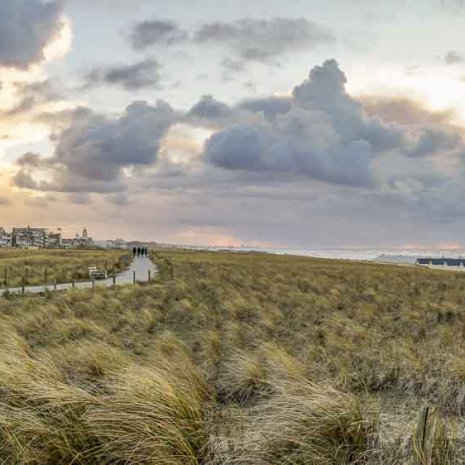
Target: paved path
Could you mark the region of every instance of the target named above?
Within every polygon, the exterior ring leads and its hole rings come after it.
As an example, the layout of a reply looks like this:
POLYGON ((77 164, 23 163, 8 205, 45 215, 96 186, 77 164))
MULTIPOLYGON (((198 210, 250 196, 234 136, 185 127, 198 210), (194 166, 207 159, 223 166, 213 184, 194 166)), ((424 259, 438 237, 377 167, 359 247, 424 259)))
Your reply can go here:
MULTIPOLYGON (((134 279, 134 272, 136 273, 136 282, 148 282, 149 278, 149 271, 152 278, 158 271, 158 267, 148 258, 144 257, 136 257, 133 261, 128 269, 117 275, 115 281, 116 285, 123 285, 132 284, 134 279)), ((26 286, 24 289, 25 293, 42 293, 48 291, 61 291, 73 288, 72 283, 63 283, 55 285, 26 286)), ((103 286, 109 287, 113 286, 113 278, 109 278, 104 280, 95 280, 95 287, 103 286)), ((92 281, 86 281, 84 282, 75 282, 74 287, 82 289, 91 289, 93 285, 92 281)), ((23 292, 21 287, 11 288, 7 291, 11 293, 20 294, 23 292)), ((0 295, 4 294, 6 290, 4 289, 0 289, 0 295)))

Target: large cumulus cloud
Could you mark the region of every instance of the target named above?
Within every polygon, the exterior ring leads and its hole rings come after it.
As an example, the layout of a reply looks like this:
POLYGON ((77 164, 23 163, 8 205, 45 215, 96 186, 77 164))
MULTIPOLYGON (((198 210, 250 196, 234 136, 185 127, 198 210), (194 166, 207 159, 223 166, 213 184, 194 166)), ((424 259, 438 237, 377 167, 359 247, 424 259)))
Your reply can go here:
POLYGON ((44 57, 44 48, 56 38, 63 26, 62 19, 62 2, 58 0, 5 0, 0 2, 0 66, 20 68, 26 68, 33 63, 42 61, 44 57))
MULTIPOLYGON (((376 160, 383 156, 417 157, 421 158, 462 149, 462 138, 456 131, 437 125, 406 125, 386 121, 376 115, 369 115, 360 103, 348 95, 345 89, 346 78, 335 60, 328 60, 322 65, 312 69, 308 80, 294 88, 291 98, 260 99, 239 104, 235 109, 236 120, 211 136, 205 146, 205 157, 208 162, 223 169, 275 173, 293 173, 329 183, 365 187, 371 187, 379 181, 380 175, 376 169, 376 160), (260 114, 261 118, 244 120, 244 110, 260 114)), ((203 116, 207 115, 206 104, 222 109, 221 114, 227 115, 226 108, 220 107, 220 103, 203 99, 203 116)), ((213 111, 212 120, 218 116, 213 111)))

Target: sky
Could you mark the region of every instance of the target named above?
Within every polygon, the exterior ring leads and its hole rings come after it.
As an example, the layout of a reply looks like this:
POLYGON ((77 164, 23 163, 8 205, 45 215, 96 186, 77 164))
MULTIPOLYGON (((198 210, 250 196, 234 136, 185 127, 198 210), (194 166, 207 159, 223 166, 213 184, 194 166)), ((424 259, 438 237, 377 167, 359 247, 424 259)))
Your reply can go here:
POLYGON ((461 0, 268 0, 220 2, 205 0, 0 0, 0 226, 39 226, 63 230, 69 237, 87 227, 95 239, 120 238, 183 244, 310 248, 335 247, 465 247, 465 2, 461 0))

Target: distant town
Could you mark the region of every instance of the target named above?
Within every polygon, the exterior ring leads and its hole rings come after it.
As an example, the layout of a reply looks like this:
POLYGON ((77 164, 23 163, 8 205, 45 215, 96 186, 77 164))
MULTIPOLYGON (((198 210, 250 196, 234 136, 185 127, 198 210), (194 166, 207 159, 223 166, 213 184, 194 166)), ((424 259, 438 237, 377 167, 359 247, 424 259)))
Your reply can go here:
POLYGON ((11 231, 7 231, 4 227, 0 227, 0 248, 35 248, 58 249, 81 248, 90 248, 94 247, 101 248, 126 248, 131 246, 135 243, 125 241, 124 239, 108 240, 94 240, 90 237, 85 227, 80 234, 78 233, 72 238, 63 238, 60 230, 53 232, 46 228, 28 227, 13 227, 11 231))

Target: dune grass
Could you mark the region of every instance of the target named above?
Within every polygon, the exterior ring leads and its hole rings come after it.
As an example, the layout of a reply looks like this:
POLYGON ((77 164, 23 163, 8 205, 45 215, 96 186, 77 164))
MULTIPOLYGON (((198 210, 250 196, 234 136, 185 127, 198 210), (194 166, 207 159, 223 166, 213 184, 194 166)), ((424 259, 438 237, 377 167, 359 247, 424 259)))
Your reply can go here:
POLYGON ((89 291, 76 289, 61 293, 0 299, 0 464, 159 465, 286 465, 413 464, 430 465, 464 463, 460 443, 465 405, 465 274, 396 266, 267 255, 159 250, 152 254, 161 271, 153 284, 89 291))
POLYGON ((101 269, 105 269, 112 273, 116 273, 125 269, 128 264, 128 252, 123 250, 101 250, 97 249, 87 250, 76 249, 64 250, 0 249, 0 287, 20 287, 24 281, 26 285, 37 285, 56 282, 61 283, 88 279, 88 267, 95 265, 101 269))

